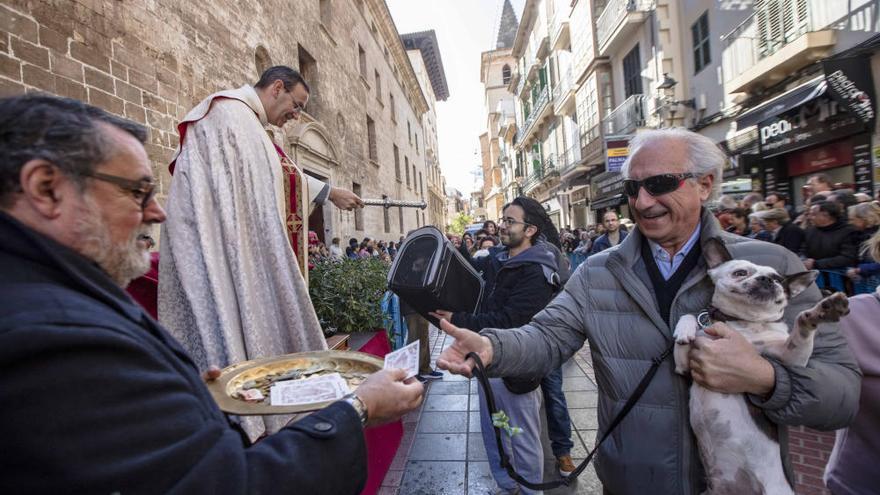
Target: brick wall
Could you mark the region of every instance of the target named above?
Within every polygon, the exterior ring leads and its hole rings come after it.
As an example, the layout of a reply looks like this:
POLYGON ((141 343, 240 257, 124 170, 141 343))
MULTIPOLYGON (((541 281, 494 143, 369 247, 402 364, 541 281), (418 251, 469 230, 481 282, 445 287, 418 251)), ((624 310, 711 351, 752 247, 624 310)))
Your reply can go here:
POLYGON ((791 427, 789 431, 789 448, 793 466, 796 476, 796 493, 800 495, 826 495, 830 493, 825 487, 822 478, 835 438, 834 432, 821 432, 802 427, 791 427))
MULTIPOLYGON (((371 31, 366 16, 376 9, 359 10, 351 0, 331 0, 331 16, 321 20, 317 1, 259 0, 210 0, 206 2, 90 0, 66 0, 60 3, 41 0, 4 0, 0 6, 0 96, 35 90, 76 98, 148 126, 150 133, 146 148, 159 182, 158 200, 163 201, 170 179, 166 166, 177 145, 176 123, 199 101, 213 92, 257 81, 256 50, 262 46, 272 63, 299 67, 299 47, 306 49, 316 64, 309 112, 324 128, 339 154, 338 165, 328 169, 331 183, 351 189, 353 181, 362 185, 364 197, 379 198, 383 194, 407 200, 419 199, 413 189, 391 189, 395 183, 391 155, 393 141, 425 175, 424 161, 406 140, 406 126, 392 123, 390 110, 372 96, 375 91, 358 77, 356 44, 365 46, 370 74, 381 73, 384 99, 395 92, 397 120, 420 125, 397 78, 404 68, 392 69, 382 49, 389 43, 371 31), (375 120, 380 149, 378 166, 366 164, 366 114, 375 120)), ((383 219, 379 208, 364 211, 365 230, 354 231, 352 214, 333 210, 334 235, 384 238, 383 219)), ((415 217, 407 212, 402 232, 394 221, 389 240, 416 227, 415 217)), ((285 132, 293 136, 297 124, 287 124, 285 132)))

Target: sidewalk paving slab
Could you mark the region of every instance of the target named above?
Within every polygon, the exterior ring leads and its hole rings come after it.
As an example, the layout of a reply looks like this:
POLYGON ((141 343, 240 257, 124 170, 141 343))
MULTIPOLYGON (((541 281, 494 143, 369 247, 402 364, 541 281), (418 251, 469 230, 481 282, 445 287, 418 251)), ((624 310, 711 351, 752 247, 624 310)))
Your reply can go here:
MULTIPOLYGON (((477 381, 443 371, 443 379, 426 382, 426 399, 419 408, 404 417, 404 438, 378 495, 485 495, 495 493, 496 487, 490 471, 480 431, 478 387, 477 381)), ((588 348, 584 348, 563 365, 563 385, 572 421, 572 440, 576 443, 571 455, 577 465, 584 458, 595 441, 597 422, 596 412, 597 394, 588 348)), ((572 486, 545 491, 545 495, 602 495, 602 486, 590 465, 572 486)), ((452 340, 432 325, 429 339, 431 350, 432 368, 442 350, 452 344, 452 340)), ((545 482, 559 477, 546 433, 546 420, 542 417, 544 425, 545 482)))

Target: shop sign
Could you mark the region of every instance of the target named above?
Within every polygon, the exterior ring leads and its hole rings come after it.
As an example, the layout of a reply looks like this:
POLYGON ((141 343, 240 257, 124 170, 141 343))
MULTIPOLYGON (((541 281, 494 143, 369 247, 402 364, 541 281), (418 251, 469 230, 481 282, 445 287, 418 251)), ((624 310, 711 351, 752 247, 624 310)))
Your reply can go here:
POLYGON ((573 204, 580 202, 585 201, 587 197, 588 188, 586 187, 573 191, 569 196, 569 202, 573 204))
POLYGON ((759 141, 761 156, 765 158, 845 137, 864 131, 865 125, 856 115, 848 112, 835 100, 827 96, 822 96, 772 118, 759 123, 759 141))
POLYGON ((875 120, 875 104, 874 85, 871 74, 871 64, 868 58, 861 56, 852 57, 830 58, 822 62, 829 93, 862 122, 872 128, 875 120))
POLYGON ((619 194, 623 192, 623 176, 618 172, 609 171, 601 174, 596 177, 592 184, 593 195, 594 201, 611 196, 619 194))
POLYGON ((852 140, 844 140, 813 148, 794 152, 785 157, 788 165, 789 176, 797 176, 815 173, 824 170, 851 164, 853 163, 853 145, 852 140))
POLYGON ((606 170, 610 172, 619 172, 621 169, 628 156, 629 137, 610 137, 605 139, 606 159, 606 170))
MULTIPOLYGON (((874 184, 878 187, 880 187, 880 145, 875 145, 873 149, 874 179, 874 184)), ((877 142, 877 137, 876 135, 874 141, 877 142)))
POLYGON ((762 169, 762 177, 758 179, 753 179, 753 191, 763 191, 765 195, 775 192, 788 193, 789 189, 788 173, 786 171, 784 163, 777 162, 762 169))
POLYGON ((865 134, 854 138, 852 148, 855 185, 856 192, 861 192, 872 196, 874 192, 874 187, 872 175, 872 164, 870 138, 869 134, 865 134))

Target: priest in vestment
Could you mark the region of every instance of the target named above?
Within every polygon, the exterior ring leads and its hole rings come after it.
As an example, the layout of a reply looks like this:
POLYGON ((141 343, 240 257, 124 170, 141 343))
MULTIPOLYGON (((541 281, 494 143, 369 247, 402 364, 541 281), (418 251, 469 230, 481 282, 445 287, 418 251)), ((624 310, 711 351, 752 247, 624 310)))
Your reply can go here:
MULTIPOLYGON (((179 125, 180 145, 170 166, 173 175, 166 203, 168 219, 162 226, 160 254, 158 302, 159 319, 180 342, 202 370, 213 365, 222 367, 246 360, 289 353, 326 349, 326 342, 308 294, 304 264, 307 260, 306 227, 310 204, 330 200, 344 208, 359 206, 360 199, 349 191, 340 190, 303 174, 273 141, 265 129, 266 124, 280 126, 299 115, 307 103, 309 88, 297 72, 281 65, 268 69, 253 87, 248 85, 211 95, 194 108, 179 125)), ((276 417, 242 418, 244 428, 252 440, 281 428, 288 419, 276 417)))

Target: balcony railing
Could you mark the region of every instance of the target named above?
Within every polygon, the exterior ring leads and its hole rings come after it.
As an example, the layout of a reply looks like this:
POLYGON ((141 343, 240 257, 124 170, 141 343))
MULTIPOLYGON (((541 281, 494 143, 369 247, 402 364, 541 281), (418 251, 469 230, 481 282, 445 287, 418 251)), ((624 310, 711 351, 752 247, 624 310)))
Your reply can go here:
POLYGON ((648 108, 649 96, 641 94, 635 94, 626 99, 625 101, 606 116, 603 120, 603 131, 606 136, 631 134, 638 128, 648 126, 652 121, 648 108))
POLYGON ((580 164, 581 158, 581 153, 580 142, 576 142, 565 151, 560 158, 557 166, 558 166, 560 174, 564 174, 572 170, 580 164))
POLYGON ((555 48, 559 48, 556 45, 558 39, 564 35, 565 35, 565 30, 568 29, 569 21, 569 17, 563 8, 558 8, 552 20, 552 24, 550 27, 550 31, 553 43, 555 48))
POLYGON ((723 68, 726 81, 730 81, 752 68, 763 59, 769 57, 805 34, 823 29, 826 22, 822 22, 815 13, 814 0, 783 0, 781 1, 756 3, 756 10, 745 20, 730 32, 721 37, 723 44, 723 68))
POLYGON ((553 90, 553 99, 554 103, 558 103, 564 94, 570 90, 572 86, 572 72, 570 67, 561 78, 556 86, 553 90))
POLYGON ((538 117, 547 105, 549 98, 549 88, 545 87, 540 92, 539 98, 535 101, 531 112, 522 125, 517 134, 517 142, 522 143, 524 136, 528 133, 538 117))
POLYGON ((534 170, 527 176, 523 182, 522 187, 523 191, 527 192, 531 190, 538 185, 542 181, 544 176, 543 169, 539 167, 534 170))
POLYGON ((618 27, 624 20, 629 13, 650 11, 654 6, 654 0, 610 0, 600 15, 597 21, 597 36, 599 47, 605 46, 618 27))

